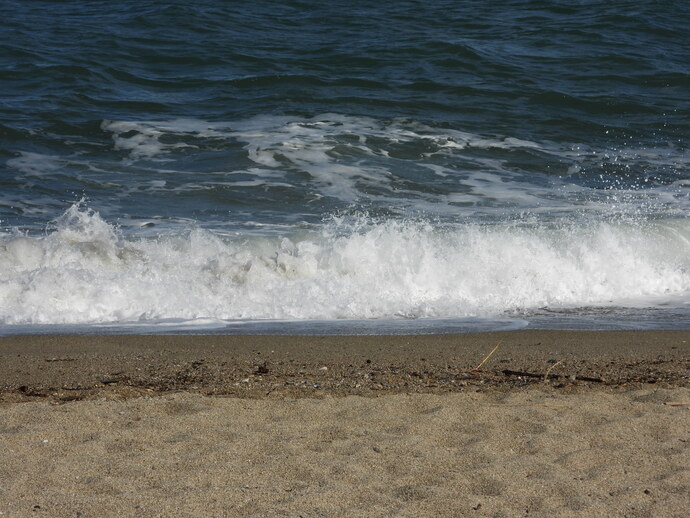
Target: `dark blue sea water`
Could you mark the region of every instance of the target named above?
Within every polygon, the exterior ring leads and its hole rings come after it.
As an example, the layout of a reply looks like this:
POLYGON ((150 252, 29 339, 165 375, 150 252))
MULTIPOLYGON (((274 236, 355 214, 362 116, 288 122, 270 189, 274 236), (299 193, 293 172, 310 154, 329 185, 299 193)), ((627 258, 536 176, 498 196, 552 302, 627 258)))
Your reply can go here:
POLYGON ((687 2, 439 1, 134 2, 0 1, 0 334, 43 331, 411 333, 534 327, 637 328, 690 326, 690 6, 687 2))

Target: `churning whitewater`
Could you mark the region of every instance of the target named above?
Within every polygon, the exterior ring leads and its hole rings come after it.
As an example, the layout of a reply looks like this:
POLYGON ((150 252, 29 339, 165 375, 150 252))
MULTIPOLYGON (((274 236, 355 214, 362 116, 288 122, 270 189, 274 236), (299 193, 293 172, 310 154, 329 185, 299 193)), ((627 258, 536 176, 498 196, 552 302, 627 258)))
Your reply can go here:
POLYGON ((271 319, 349 319, 441 317, 496 317, 519 314, 528 315, 536 310, 687 302, 690 289, 690 234, 684 221, 672 220, 562 223, 551 225, 516 222, 512 225, 453 224, 436 226, 425 220, 374 220, 364 215, 332 217, 318 229, 297 230, 285 236, 221 235, 198 227, 155 237, 126 236, 81 202, 70 207, 43 235, 5 233, 0 242, 0 321, 5 324, 84 324, 147 321, 209 319, 216 321, 271 319))

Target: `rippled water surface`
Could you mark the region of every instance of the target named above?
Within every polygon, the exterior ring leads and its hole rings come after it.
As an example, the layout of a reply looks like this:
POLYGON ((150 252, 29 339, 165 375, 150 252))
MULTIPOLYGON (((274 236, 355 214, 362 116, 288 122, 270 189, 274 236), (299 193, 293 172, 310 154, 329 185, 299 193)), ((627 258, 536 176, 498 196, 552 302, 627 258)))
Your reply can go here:
POLYGON ((525 327, 690 327, 690 41, 687 2, 310 2, 61 2, 8 0, 0 4, 3 28, 0 32, 0 334, 62 330, 136 332, 434 332, 525 327))

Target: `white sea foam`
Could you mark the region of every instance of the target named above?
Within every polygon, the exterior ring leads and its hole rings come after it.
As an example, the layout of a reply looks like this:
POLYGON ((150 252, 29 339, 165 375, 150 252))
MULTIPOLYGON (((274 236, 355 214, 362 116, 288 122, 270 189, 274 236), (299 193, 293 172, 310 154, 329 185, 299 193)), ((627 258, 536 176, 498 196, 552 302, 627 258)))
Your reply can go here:
POLYGON ((62 165, 61 159, 57 156, 26 152, 21 152, 18 156, 7 161, 6 165, 21 172, 24 176, 31 177, 41 177, 59 170, 62 165))
POLYGON ((126 121, 112 121, 106 120, 101 125, 102 129, 112 132, 115 149, 128 151, 132 159, 138 159, 142 158, 151 159, 162 159, 158 156, 177 148, 192 147, 186 144, 180 143, 164 144, 159 138, 165 134, 165 128, 159 128, 154 125, 150 124, 126 121))
MULTIPOLYGON (((644 211, 677 215, 690 209, 690 197, 687 184, 642 177, 637 184, 627 184, 614 175, 599 182, 579 181, 572 176, 586 169, 590 176, 605 163, 631 169, 643 164, 651 171, 662 170, 669 174, 686 169, 690 162, 687 153, 671 147, 606 149, 596 150, 579 145, 565 146, 547 142, 539 143, 508 136, 487 136, 445 128, 438 128, 405 119, 378 119, 330 114, 323 114, 312 118, 281 116, 258 116, 251 119, 227 122, 211 122, 195 120, 145 121, 104 121, 102 128, 112 133, 116 149, 127 152, 128 161, 173 162, 175 152, 189 148, 240 146, 252 166, 228 164, 228 170, 212 172, 209 180, 181 183, 174 189, 178 191, 223 187, 297 187, 310 193, 311 199, 326 197, 350 204, 369 202, 382 206, 444 214, 509 213, 528 209, 535 212, 578 210, 596 210, 603 213, 644 211), (542 169, 523 171, 507 159, 514 154, 531 164, 542 164, 542 169), (562 172, 555 175, 546 169, 551 165, 560 167, 562 172)), ((27 157, 14 166, 36 168, 27 157)), ((156 169, 160 175, 176 174, 173 170, 156 169)))
POLYGON ((155 322, 169 319, 222 321, 240 319, 342 319, 495 316, 538 309, 592 306, 658 304, 671 300, 690 301, 690 225, 687 220, 662 220, 627 223, 586 222, 550 226, 522 223, 498 226, 460 225, 440 227, 425 221, 373 221, 365 217, 334 218, 315 231, 295 230, 271 237, 245 236, 223 237, 199 228, 153 238, 124 236, 94 212, 78 204, 53 223, 50 231, 37 237, 15 233, 0 235, 0 321, 4 324, 74 324, 120 322, 155 322))
MULTIPOLYGON (((6 163, 26 185, 71 171, 81 182, 85 177, 106 190, 97 205, 127 228, 124 233, 81 204, 74 205, 39 235, 11 232, 0 235, 0 322, 6 325, 193 322, 201 323, 249 320, 500 317, 537 311, 602 306, 660 306, 668 302, 690 304, 690 184, 671 173, 687 170, 687 155, 671 148, 610 150, 573 149, 508 137, 478 135, 407 121, 325 114, 312 118, 265 116, 225 123, 185 120, 159 121, 105 121, 101 127, 112 134, 116 159, 96 162, 88 154, 63 157, 24 152, 6 163), (215 228, 214 232, 196 227, 191 213, 157 216, 157 206, 139 212, 118 210, 117 201, 155 194, 164 208, 180 194, 241 187, 248 206, 228 210, 241 222, 224 221, 220 211, 198 225, 215 228), (667 176, 632 186, 624 174, 601 182, 582 172, 601 162, 623 163, 639 173, 638 163, 653 164, 667 176), (322 214, 349 207, 370 207, 373 213, 396 214, 388 219, 346 216, 298 227, 298 220, 315 199, 322 214), (290 203, 259 222, 252 211, 253 188, 265 200, 290 203), (536 170, 533 164, 555 164, 564 161, 561 176, 536 170), (291 199, 267 197, 271 188, 289 189, 291 199), (197 156, 213 169, 194 169, 197 156), (417 212, 429 217, 405 218, 417 212)), ((45 223, 46 206, 53 210, 61 201, 47 197, 20 200, 0 195, 0 205, 31 216, 34 230, 45 223)))

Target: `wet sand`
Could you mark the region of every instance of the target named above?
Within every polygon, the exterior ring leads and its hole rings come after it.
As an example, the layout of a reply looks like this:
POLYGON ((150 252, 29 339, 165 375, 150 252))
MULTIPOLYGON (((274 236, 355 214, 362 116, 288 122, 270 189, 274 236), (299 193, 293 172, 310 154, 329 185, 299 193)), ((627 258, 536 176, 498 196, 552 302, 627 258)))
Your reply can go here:
POLYGON ((690 490, 690 333, 685 331, 617 332, 520 331, 461 335, 373 337, 191 336, 25 336, 0 339, 0 514, 10 516, 686 516, 690 490))

